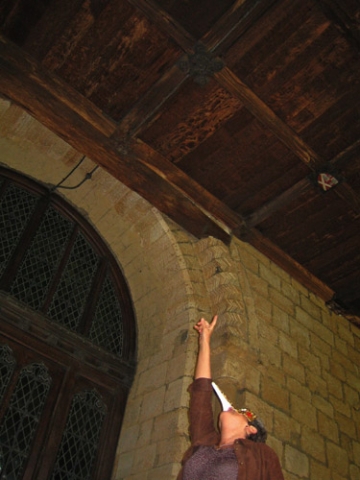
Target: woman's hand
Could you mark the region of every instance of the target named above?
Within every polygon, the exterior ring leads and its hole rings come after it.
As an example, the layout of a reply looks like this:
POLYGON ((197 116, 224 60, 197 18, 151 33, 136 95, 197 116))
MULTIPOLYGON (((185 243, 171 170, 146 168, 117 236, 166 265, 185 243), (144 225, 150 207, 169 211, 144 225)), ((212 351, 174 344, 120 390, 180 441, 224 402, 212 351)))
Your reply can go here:
POLYGON ((217 322, 218 316, 219 315, 215 315, 210 323, 203 318, 199 321, 197 323, 194 327, 194 328, 199 334, 200 340, 206 340, 210 341, 210 338, 215 328, 217 322))
POLYGON ((210 323, 203 318, 194 326, 195 330, 199 333, 199 349, 198 353, 196 366, 195 371, 195 379, 202 378, 211 378, 210 346, 210 342, 211 336, 215 328, 217 321, 218 317, 219 316, 215 315, 210 323))

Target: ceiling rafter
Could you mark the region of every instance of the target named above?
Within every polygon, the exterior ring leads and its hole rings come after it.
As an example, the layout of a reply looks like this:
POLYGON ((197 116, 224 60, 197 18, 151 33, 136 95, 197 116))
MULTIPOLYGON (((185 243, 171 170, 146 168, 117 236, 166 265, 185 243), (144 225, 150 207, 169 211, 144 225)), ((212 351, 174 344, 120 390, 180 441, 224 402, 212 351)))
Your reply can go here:
MULTIPOLYGON (((358 172, 359 144, 355 101, 359 69, 355 57, 358 47, 356 37, 359 8, 350 0, 223 0, 212 0, 214 9, 205 9, 202 2, 175 5, 165 1, 162 8, 152 0, 125 0, 115 5, 109 2, 96 9, 81 0, 76 9, 41 6, 44 15, 39 25, 32 19, 23 18, 28 34, 24 46, 16 51, 17 61, 7 56, 14 46, 8 45, 2 59, 6 67, 5 92, 77 149, 85 154, 196 236, 214 235, 226 242, 234 235, 251 244, 328 302, 331 295, 338 297, 359 312, 359 297, 355 287, 346 290, 347 286, 357 284, 356 227, 359 221, 360 203, 358 172), (339 261, 324 254, 326 246, 335 253, 341 239, 347 251, 340 252, 339 261), (28 93, 21 93, 19 78, 34 96, 42 96, 50 112, 28 93), (318 182, 333 184, 330 174, 338 181, 329 194, 322 191, 318 182), (187 82, 211 84, 203 89, 187 82), (81 35, 75 35, 76 26, 81 25, 81 35), (142 54, 145 49, 149 56, 143 63, 142 54), (307 265, 320 276, 307 272, 307 265), (61 38, 51 32, 62 30, 61 38), (197 39, 191 32, 202 32, 197 39), (302 222, 309 227, 302 232, 302 222)), ((8 18, 7 34, 11 39, 12 19, 8 18)))

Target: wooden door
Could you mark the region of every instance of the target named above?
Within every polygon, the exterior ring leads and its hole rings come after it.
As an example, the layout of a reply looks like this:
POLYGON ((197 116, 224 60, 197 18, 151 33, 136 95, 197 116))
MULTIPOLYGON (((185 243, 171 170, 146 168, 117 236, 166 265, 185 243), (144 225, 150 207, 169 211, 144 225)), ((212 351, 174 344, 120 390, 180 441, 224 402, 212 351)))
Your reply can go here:
POLYGON ((65 480, 106 479, 110 477, 126 399, 126 389, 117 382, 115 378, 88 364, 85 360, 81 362, 59 348, 34 339, 33 337, 6 325, 0 337, 1 400, 0 413, 0 479, 45 480, 65 480))

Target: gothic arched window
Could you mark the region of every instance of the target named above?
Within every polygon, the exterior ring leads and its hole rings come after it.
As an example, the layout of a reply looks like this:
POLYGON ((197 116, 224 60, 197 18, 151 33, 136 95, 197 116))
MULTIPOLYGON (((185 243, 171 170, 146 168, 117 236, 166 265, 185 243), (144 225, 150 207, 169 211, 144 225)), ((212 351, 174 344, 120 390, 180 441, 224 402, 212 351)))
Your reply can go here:
POLYGON ((73 208, 59 196, 47 188, 8 170, 0 169, 0 372, 2 376, 0 384, 0 478, 83 479, 109 478, 111 471, 127 396, 134 375, 135 361, 135 324, 132 305, 126 282, 119 266, 103 241, 90 224, 73 208), (23 406, 24 417, 20 416, 19 401, 23 406), (19 432, 20 443, 14 436, 14 432, 19 432))

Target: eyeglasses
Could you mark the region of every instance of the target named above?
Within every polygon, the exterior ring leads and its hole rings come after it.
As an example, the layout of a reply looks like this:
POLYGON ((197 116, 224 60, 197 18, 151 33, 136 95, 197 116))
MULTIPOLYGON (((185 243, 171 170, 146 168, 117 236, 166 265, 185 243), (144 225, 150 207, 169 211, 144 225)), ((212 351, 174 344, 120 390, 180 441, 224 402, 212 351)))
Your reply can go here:
POLYGON ((243 408, 241 409, 235 410, 239 413, 243 415, 247 418, 249 422, 253 422, 257 417, 252 411, 247 408, 243 408))

